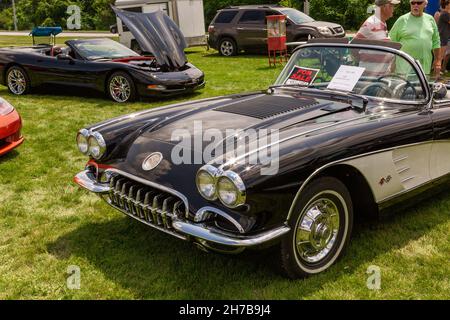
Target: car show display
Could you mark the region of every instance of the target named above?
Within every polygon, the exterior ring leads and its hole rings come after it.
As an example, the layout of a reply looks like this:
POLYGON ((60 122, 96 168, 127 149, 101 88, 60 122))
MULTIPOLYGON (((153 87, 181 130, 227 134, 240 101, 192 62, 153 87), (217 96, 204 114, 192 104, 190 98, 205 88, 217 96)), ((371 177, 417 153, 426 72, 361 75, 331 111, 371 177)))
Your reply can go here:
MULTIPOLYGON (((343 253, 349 242, 355 217, 366 219, 400 202, 413 200, 415 196, 448 180, 450 169, 450 134, 450 102, 444 85, 435 91, 416 61, 393 45, 375 41, 355 42, 315 39, 297 49, 274 84, 265 92, 220 97, 188 102, 140 112, 117 118, 84 128, 77 135, 78 149, 89 158, 86 168, 74 177, 76 183, 104 199, 110 206, 151 227, 181 239, 191 241, 205 250, 227 253, 238 253, 244 250, 276 246, 280 265, 287 276, 295 278, 316 274, 328 269, 343 253), (243 145, 246 152, 237 156, 226 147, 215 149, 210 159, 199 163, 181 162, 174 158, 173 130, 183 130, 183 136, 197 136, 209 129, 224 133, 223 146, 243 145), (262 174, 268 163, 249 163, 249 158, 265 149, 275 147, 279 151, 271 164, 278 164, 271 174, 262 174), (228 137, 225 131, 243 129, 256 131, 266 129, 278 131, 279 137, 275 142, 258 138, 244 140, 245 131, 228 137), (381 69, 370 69, 370 61, 387 65, 381 69), (198 122, 203 123, 202 132, 195 129, 198 122)), ((204 142, 186 150, 189 160, 205 152, 208 145, 204 142)))

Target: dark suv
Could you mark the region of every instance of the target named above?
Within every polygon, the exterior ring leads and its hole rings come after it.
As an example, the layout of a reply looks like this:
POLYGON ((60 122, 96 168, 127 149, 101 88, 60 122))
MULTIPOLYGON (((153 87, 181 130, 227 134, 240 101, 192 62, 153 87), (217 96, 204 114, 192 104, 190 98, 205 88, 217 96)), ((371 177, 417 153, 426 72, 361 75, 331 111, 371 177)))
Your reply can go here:
POLYGON ((287 42, 305 41, 312 38, 340 38, 345 37, 345 30, 341 25, 328 22, 316 21, 304 13, 294 9, 276 5, 254 5, 252 6, 235 6, 219 10, 208 29, 209 35, 208 42, 210 47, 218 50, 222 56, 231 56, 237 54, 240 50, 257 49, 267 50, 267 24, 266 17, 272 15, 283 15, 287 16, 287 42))

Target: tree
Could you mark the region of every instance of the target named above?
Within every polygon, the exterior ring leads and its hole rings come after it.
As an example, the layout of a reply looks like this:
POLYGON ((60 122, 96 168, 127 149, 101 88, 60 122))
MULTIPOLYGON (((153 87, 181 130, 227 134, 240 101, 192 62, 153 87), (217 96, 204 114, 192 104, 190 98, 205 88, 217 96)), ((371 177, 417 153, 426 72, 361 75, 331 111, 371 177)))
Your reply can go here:
MULTIPOLYGON (((88 30, 97 29, 109 30, 109 26, 115 22, 115 15, 111 9, 110 4, 114 3, 114 0, 16 0, 19 29, 31 29, 36 26, 60 26, 65 27, 68 16, 67 9, 69 5, 77 5, 81 8, 82 29, 88 30)), ((9 3, 0 2, 0 29, 11 29, 12 19, 12 10, 9 3)))
MULTIPOLYGON (((22 30, 44 25, 65 27, 68 16, 66 10, 69 5, 77 5, 81 8, 82 20, 82 30, 107 30, 111 24, 115 23, 115 15, 109 5, 115 2, 114 0, 16 0, 18 23, 22 30)), ((310 14, 314 19, 340 23, 348 30, 357 30, 367 17, 367 7, 372 4, 374 0, 310 0, 310 14)), ((211 22, 218 10, 231 5, 254 4, 278 4, 299 9, 303 8, 303 0, 204 0, 204 8, 206 27, 211 22)), ((13 29, 11 4, 10 0, 0 0, 0 29, 13 29)), ((387 21, 390 28, 397 17, 409 11, 409 2, 403 1, 396 10, 394 18, 387 21)))

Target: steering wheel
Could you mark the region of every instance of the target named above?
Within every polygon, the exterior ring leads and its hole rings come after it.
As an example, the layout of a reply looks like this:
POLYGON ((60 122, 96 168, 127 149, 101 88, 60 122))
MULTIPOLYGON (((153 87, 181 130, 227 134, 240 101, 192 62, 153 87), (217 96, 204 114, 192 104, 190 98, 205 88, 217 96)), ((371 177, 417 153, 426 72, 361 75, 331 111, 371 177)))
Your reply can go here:
POLYGON ((316 77, 313 83, 313 84, 316 83, 322 83, 327 82, 324 78, 320 77, 316 77))
POLYGON ((403 77, 398 75, 385 75, 378 78, 377 81, 382 82, 386 78, 394 78, 399 79, 405 82, 405 83, 398 85, 393 91, 393 97, 397 97, 401 99, 405 96, 405 92, 406 93, 408 88, 412 88, 412 93, 414 97, 417 97, 417 93, 416 89, 412 83, 410 81, 403 77), (400 89, 401 91, 402 89, 401 94, 400 93, 400 89))
POLYGON ((387 96, 381 96, 387 98, 391 98, 395 95, 394 94, 393 90, 388 87, 387 84, 383 83, 373 83, 369 84, 360 90, 359 94, 363 95, 374 96, 380 96, 379 94, 379 90, 383 91, 387 93, 387 96), (372 88, 378 88, 378 91, 377 89, 376 94, 368 94, 372 88))

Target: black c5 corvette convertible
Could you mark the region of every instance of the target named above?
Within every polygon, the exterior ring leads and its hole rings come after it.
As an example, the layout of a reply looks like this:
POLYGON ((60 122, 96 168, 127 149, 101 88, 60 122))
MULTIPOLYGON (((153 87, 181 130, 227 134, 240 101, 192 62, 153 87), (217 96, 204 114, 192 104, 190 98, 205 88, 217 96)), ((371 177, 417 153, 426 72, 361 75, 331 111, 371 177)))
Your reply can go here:
MULTIPOLYGON (((115 11, 133 32, 142 49, 151 56, 142 56, 113 40, 109 39, 97 39, 71 40, 66 42, 66 46, 42 45, 36 45, 29 47, 13 47, 0 49, 0 83, 7 86, 11 93, 18 95, 26 94, 31 88, 44 84, 59 84, 76 87, 85 87, 95 89, 105 93, 116 102, 129 102, 140 96, 163 96, 181 94, 200 88, 204 86, 204 73, 188 62, 184 52, 186 44, 182 33, 170 18, 161 12, 142 14, 119 11, 115 11)), ((51 35, 55 28, 40 28, 38 32, 41 36, 47 33, 51 35)))

